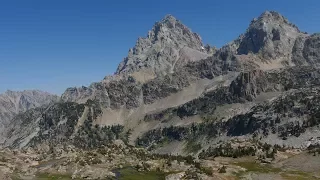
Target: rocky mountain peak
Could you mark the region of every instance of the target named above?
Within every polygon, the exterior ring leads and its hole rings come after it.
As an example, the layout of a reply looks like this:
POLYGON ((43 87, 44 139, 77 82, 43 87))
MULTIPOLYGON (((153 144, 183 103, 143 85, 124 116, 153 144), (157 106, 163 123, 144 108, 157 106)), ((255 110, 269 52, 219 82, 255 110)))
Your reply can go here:
POLYGON ((178 36, 182 38, 182 37, 186 38, 184 43, 188 43, 187 45, 191 47, 193 47, 199 50, 201 50, 200 49, 202 45, 202 40, 200 36, 196 33, 194 33, 186 26, 180 21, 178 20, 173 16, 169 14, 164 17, 161 21, 155 23, 155 24, 152 29, 148 33, 148 38, 152 41, 159 41, 163 40, 166 36, 171 37, 169 36, 173 34, 178 36), (196 44, 191 44, 194 43, 196 44))
POLYGON ((152 29, 148 33, 147 37, 140 37, 133 48, 129 50, 128 56, 119 64, 116 74, 128 75, 129 74, 139 81, 145 81, 161 75, 163 75, 174 72, 175 67, 185 64, 191 61, 197 61, 206 58, 212 49, 208 48, 204 48, 201 38, 197 33, 193 33, 188 27, 171 15, 167 15, 160 21, 155 23, 152 29), (208 53, 207 49, 210 50, 208 53))
POLYGON ((249 27, 244 35, 241 40, 238 50, 238 54, 247 54, 251 53, 256 54, 260 54, 262 58, 270 60, 271 59, 276 59, 281 58, 290 59, 290 54, 294 45, 294 43, 297 37, 302 34, 296 25, 291 23, 283 16, 277 12, 273 11, 266 11, 257 18, 253 19, 249 27))
POLYGON ((165 15, 164 19, 161 21, 165 21, 164 22, 172 20, 173 21, 177 21, 177 20, 173 15, 169 14, 165 15))
POLYGON ((176 19, 173 15, 169 14, 167 15, 160 21, 155 24, 155 26, 160 25, 165 25, 169 28, 175 28, 175 24, 178 23, 180 23, 179 20, 176 19))
POLYGON ((299 28, 294 24, 292 23, 285 17, 279 13, 275 11, 264 11, 259 17, 254 19, 251 23, 250 26, 260 26, 273 25, 278 24, 279 26, 284 25, 291 26, 294 30, 295 28, 296 32, 300 32, 299 28))

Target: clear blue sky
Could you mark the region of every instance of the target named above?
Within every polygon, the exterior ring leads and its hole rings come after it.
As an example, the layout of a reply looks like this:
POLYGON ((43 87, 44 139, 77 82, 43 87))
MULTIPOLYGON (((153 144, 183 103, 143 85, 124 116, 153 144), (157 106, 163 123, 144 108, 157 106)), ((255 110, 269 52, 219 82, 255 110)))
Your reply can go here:
POLYGON ((113 74, 118 64, 127 54, 129 48, 133 46, 139 36, 145 36, 154 23, 162 18, 167 14, 172 14, 193 30, 201 35, 204 42, 219 47, 234 39, 246 30, 250 21, 266 10, 275 10, 286 16, 289 20, 299 26, 301 30, 311 33, 320 31, 320 0, 314 0, 301 1, 295 0, 270 0, 266 1, 254 0, 241 1, 237 0, 226 0, 222 1, 206 0, 201 1, 187 0, 163 0, 159 1, 147 0, 90 0, 4 0, 0 0, 0 93, 8 89, 13 90, 38 89, 60 94, 68 87, 88 85, 92 82, 101 80, 105 75, 113 74))

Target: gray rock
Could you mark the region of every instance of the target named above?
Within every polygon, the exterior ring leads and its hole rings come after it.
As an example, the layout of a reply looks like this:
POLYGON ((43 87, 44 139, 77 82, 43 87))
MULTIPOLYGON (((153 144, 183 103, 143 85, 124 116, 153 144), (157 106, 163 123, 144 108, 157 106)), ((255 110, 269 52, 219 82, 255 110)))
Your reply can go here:
POLYGON ((256 54, 259 53, 263 58, 268 59, 285 58, 289 58, 297 36, 301 34, 300 30, 295 25, 291 23, 284 17, 278 13, 273 11, 265 11, 259 18, 252 21, 247 31, 242 38, 240 45, 237 51, 239 55, 240 54, 245 54, 252 53, 256 54))
POLYGON ((319 44, 320 40, 320 34, 314 34, 310 36, 306 35, 304 35, 300 36, 296 41, 292 53, 293 54, 292 59, 293 62, 298 65, 309 65, 318 66, 320 57, 320 48, 319 44))
POLYGON ((144 76, 142 75, 151 76, 147 79, 174 72, 175 66, 180 66, 192 61, 197 61, 205 58, 212 54, 215 50, 209 46, 203 47, 202 41, 200 36, 192 31, 171 15, 167 15, 165 18, 155 24, 151 31, 148 32, 148 36, 145 38, 139 38, 134 48, 129 50, 128 56, 119 64, 116 74, 133 74, 139 81, 142 77, 137 78, 139 76, 144 76))

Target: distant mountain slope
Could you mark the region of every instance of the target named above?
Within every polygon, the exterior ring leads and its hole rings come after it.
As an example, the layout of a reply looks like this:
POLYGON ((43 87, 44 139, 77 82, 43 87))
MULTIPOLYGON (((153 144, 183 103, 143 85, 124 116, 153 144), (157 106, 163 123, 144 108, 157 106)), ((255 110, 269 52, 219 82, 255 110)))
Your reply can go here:
POLYGON ((54 102, 58 100, 58 96, 50 94, 49 93, 35 90, 31 90, 27 91, 6 91, 5 93, 1 94, 0 95, 0 131, 4 126, 8 124, 13 117, 19 113, 27 111, 27 110, 54 102))

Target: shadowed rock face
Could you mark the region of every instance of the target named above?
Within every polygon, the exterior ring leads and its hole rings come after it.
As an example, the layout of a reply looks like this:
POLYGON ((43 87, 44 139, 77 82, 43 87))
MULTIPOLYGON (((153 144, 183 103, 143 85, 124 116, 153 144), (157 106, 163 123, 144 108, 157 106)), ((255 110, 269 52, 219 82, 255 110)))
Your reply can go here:
POLYGON ((301 36, 296 40, 292 53, 293 53, 292 60, 295 64, 300 65, 316 65, 319 63, 320 55, 320 34, 314 34, 310 36, 305 35, 301 36))
POLYGON ((264 72, 260 70, 255 70, 250 72, 242 73, 231 83, 229 91, 235 96, 239 97, 243 97, 248 100, 252 100, 259 94, 264 91, 265 91, 268 82, 266 80, 264 72))
POLYGON ((301 33, 299 29, 295 25, 291 23, 284 17, 278 13, 273 11, 270 12, 266 11, 259 18, 252 21, 249 27, 243 37, 239 47, 237 51, 239 55, 240 54, 245 54, 252 53, 256 54, 259 53, 263 58, 268 59, 272 59, 284 57, 285 58, 290 58, 291 50, 294 45, 296 39, 301 33))

